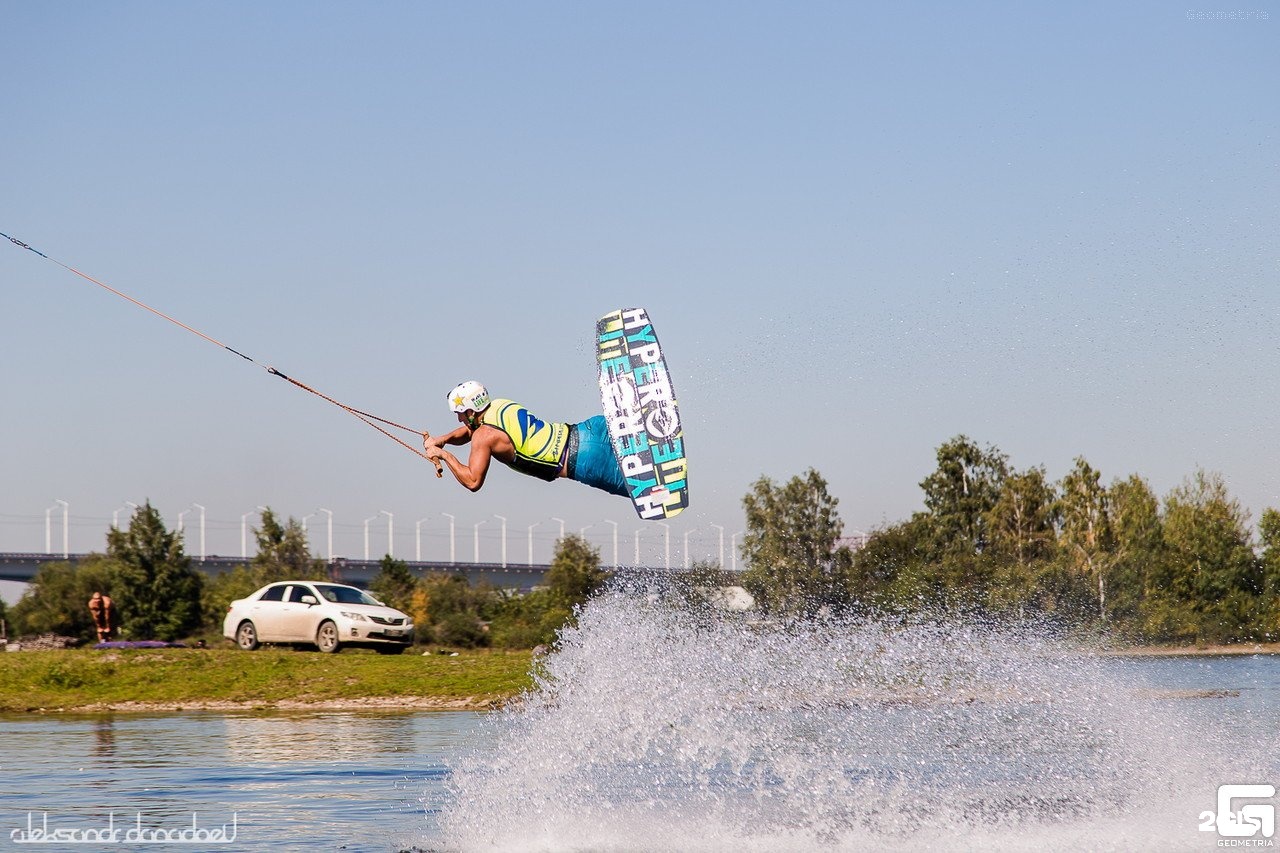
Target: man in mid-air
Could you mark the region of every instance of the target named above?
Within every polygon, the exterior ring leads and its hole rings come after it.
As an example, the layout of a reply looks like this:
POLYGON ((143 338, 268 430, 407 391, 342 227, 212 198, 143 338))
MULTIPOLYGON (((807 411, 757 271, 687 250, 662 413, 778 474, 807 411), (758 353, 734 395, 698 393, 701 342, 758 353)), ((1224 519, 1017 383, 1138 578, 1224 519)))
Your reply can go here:
POLYGON ((520 404, 508 399, 491 399, 485 387, 477 381, 469 380, 458 385, 448 394, 448 404, 461 425, 443 436, 424 435, 424 453, 431 461, 445 464, 460 484, 471 491, 478 491, 483 485, 492 460, 496 459, 518 472, 549 481, 565 477, 619 496, 629 497, 629 492, 612 445, 604 416, 598 415, 576 424, 546 422, 539 419, 520 404), (469 456, 465 464, 442 446, 471 444, 469 456))

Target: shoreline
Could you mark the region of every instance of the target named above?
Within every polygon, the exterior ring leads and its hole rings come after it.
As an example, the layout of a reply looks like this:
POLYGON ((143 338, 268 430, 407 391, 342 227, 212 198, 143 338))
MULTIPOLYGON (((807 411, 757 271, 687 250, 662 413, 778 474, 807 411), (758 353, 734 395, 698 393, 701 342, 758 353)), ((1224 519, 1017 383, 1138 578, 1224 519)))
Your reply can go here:
MULTIPOLYGON (((185 702, 137 702, 99 703, 78 707, 48 707, 0 711, 0 721, 6 717, 55 716, 62 717, 97 717, 117 715, 216 714, 242 714, 246 715, 355 713, 372 714, 399 714, 453 712, 489 713, 520 705, 524 699, 522 694, 501 699, 474 697, 379 697, 311 700, 293 699, 268 702, 217 700, 185 702)), ((871 694, 831 700, 830 707, 887 708, 908 706, 989 704, 1006 702, 1010 697, 1000 693, 962 693, 947 697, 921 697, 913 695, 871 694)), ((1241 695, 1239 690, 1224 688, 1179 689, 1142 688, 1133 691, 1134 698, 1152 701, 1180 701, 1233 698, 1241 695)))
POLYGON ((389 713, 406 713, 448 711, 471 711, 479 713, 497 710, 517 700, 516 696, 495 698, 478 696, 450 697, 416 696, 399 697, 378 696, 372 697, 333 699, 286 699, 270 701, 200 700, 168 702, 131 701, 94 703, 76 707, 45 707, 0 711, 0 716, 57 715, 151 714, 166 713, 273 713, 278 712, 303 713, 354 712, 389 713))
MULTIPOLYGON (((371 661, 350 659, 351 671, 334 673, 331 677, 345 677, 353 693, 369 687, 368 695, 316 696, 303 689, 293 696, 279 694, 286 691, 268 690, 272 697, 228 699, 205 696, 143 698, 131 699, 85 695, 76 690, 33 690, 19 702, 20 690, 0 701, 0 716, 88 716, 174 714, 273 714, 473 712, 486 713, 522 703, 529 685, 511 683, 486 690, 474 683, 467 685, 457 683, 460 665, 485 661, 489 656, 478 656, 473 660, 454 658, 428 662, 444 666, 448 679, 444 684, 389 685, 386 678, 357 686, 353 682, 355 673, 368 667, 371 661), (410 688, 403 694, 396 694, 396 688, 410 688)), ((1280 655, 1280 642, 1219 645, 1146 645, 1068 644, 1063 653, 1110 658, 1146 659, 1280 655)), ((199 660, 184 654, 142 652, 131 654, 94 657, 93 664, 146 666, 145 672, 165 661, 199 660)), ((79 675, 60 666, 36 668, 33 686, 68 680, 78 687, 79 675)), ((311 670, 317 664, 333 665, 335 661, 281 656, 275 663, 286 662, 292 671, 311 670)), ((61 660, 63 652, 32 652, 43 661, 61 660)), ((1212 698, 1205 694, 1171 695, 1159 698, 1212 698)), ((385 667, 403 666, 406 661, 376 662, 385 667)), ((194 673, 178 672, 166 678, 190 677, 194 673)), ((389 674, 398 680, 404 675, 397 670, 389 674)))
POLYGON ((1100 653, 1106 656, 1125 657, 1166 657, 1225 656, 1280 655, 1280 642, 1275 643, 1244 643, 1224 645, 1189 646, 1158 645, 1125 647, 1121 646, 1101 649, 1100 653))

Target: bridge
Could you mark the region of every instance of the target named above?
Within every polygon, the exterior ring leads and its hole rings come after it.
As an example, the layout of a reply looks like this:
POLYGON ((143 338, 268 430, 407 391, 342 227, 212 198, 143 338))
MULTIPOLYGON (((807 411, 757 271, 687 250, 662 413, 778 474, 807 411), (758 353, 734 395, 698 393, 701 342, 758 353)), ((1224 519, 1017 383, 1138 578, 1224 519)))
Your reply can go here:
MULTIPOLYGON (((405 561, 411 573, 417 577, 435 573, 464 576, 473 586, 485 581, 495 587, 526 592, 541 584, 549 566, 544 564, 514 564, 405 561)), ((0 580, 30 583, 42 564, 54 562, 78 563, 89 554, 70 554, 65 557, 56 554, 0 552, 0 580)), ((367 586, 380 569, 380 561, 337 558, 325 564, 331 580, 363 588, 367 586)), ((210 556, 203 558, 189 557, 193 569, 213 577, 252 562, 241 557, 210 556)))

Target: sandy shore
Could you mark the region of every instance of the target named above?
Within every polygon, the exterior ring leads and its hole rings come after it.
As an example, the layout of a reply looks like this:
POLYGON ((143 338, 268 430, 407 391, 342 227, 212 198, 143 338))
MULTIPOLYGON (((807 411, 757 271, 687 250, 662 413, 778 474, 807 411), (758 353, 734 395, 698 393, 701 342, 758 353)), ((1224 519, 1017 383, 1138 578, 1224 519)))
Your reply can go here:
POLYGON ((1103 654, 1118 656, 1147 657, 1196 656, 1233 656, 1267 654, 1280 654, 1280 643, 1243 643, 1228 645, 1187 646, 1142 646, 1109 648, 1104 650, 1103 654))

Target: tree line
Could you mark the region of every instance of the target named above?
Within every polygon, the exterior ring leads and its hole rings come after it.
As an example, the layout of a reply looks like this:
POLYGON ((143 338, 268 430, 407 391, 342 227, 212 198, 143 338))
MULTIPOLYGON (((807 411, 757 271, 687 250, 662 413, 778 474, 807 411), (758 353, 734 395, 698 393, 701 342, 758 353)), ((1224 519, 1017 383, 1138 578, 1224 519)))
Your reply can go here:
MULTIPOLYGON (((182 531, 167 530, 160 513, 148 502, 136 509, 127 528, 108 530, 105 553, 91 554, 77 563, 51 562, 40 566, 25 596, 7 612, 0 601, 0 618, 6 619, 10 636, 51 633, 91 641, 96 635, 87 602, 95 590, 111 596, 117 614, 119 639, 174 641, 200 639, 218 641, 228 605, 270 583, 286 580, 330 581, 327 564, 312 554, 302 524, 292 517, 282 522, 270 508, 262 512, 260 525, 253 530, 258 552, 248 563, 211 577, 197 571, 185 552, 182 531)), ((557 630, 573 618, 574 609, 603 585, 607 575, 600 567, 600 553, 584 539, 570 534, 559 541, 543 587, 521 596, 488 584, 472 585, 463 577, 438 572, 415 578, 405 562, 386 556, 369 590, 378 599, 413 616, 419 642, 458 647, 528 648, 553 641, 557 630)))
POLYGON ((1137 473, 1108 482, 1081 456, 1061 481, 1050 481, 1043 465, 1016 471, 998 449, 958 435, 936 449, 937 468, 920 483, 925 507, 906 520, 877 529, 856 551, 839 543, 844 528, 824 479, 813 468, 781 485, 762 476, 743 499, 746 517, 743 582, 764 611, 785 616, 862 607, 892 612, 966 610, 1021 618, 1044 616, 1145 641, 1213 643, 1276 639, 1280 631, 1280 512, 1269 508, 1262 513, 1255 540, 1248 513, 1230 494, 1221 475, 1198 470, 1160 499, 1137 473))
MULTIPOLYGON (((1280 511, 1267 508, 1253 531, 1249 514, 1230 494, 1221 475, 1198 469, 1161 499, 1137 473, 1108 482, 1081 456, 1061 480, 1051 481, 1042 465, 1017 471, 998 448, 958 435, 936 449, 936 469, 920 482, 924 508, 905 520, 874 530, 858 550, 841 543, 844 526, 826 482, 814 468, 781 484, 761 476, 743 498, 746 530, 741 550, 746 569, 741 574, 698 563, 686 586, 695 591, 742 583, 766 616, 795 617, 854 610, 897 613, 962 611, 1023 619, 1044 617, 1141 641, 1207 643, 1276 640, 1280 632, 1280 511)), ((179 531, 169 531, 149 502, 136 510, 127 529, 108 531, 106 552, 72 563, 47 563, 38 572, 30 591, 7 614, 11 634, 53 632, 90 639, 95 635, 86 603, 95 589, 113 596, 125 639, 217 638, 228 603, 276 580, 328 580, 327 564, 312 555, 302 525, 292 518, 282 523, 269 508, 254 531, 259 553, 247 564, 211 578, 193 570, 179 531)), ((572 534, 559 541, 544 587, 522 596, 446 573, 414 577, 405 563, 386 556, 369 589, 377 598, 414 616, 419 641, 452 646, 526 648, 553 641, 556 633, 607 579, 598 550, 572 534)))

